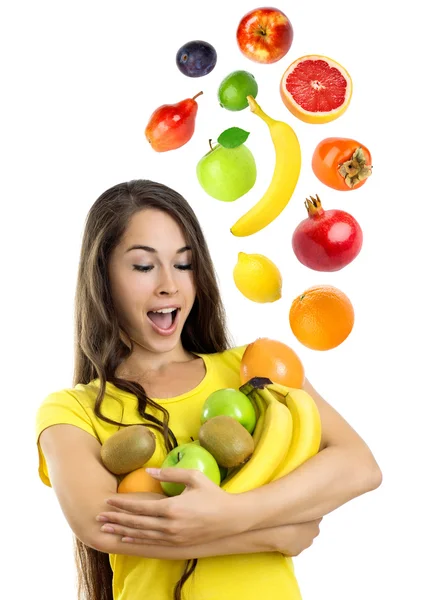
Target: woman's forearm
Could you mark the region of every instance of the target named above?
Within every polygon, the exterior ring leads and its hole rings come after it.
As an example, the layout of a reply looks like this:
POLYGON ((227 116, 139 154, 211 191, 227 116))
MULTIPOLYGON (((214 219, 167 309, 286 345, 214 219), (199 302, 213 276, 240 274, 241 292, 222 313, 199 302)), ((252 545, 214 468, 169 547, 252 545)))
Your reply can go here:
POLYGON ((370 452, 359 448, 333 446, 329 446, 310 459, 294 471, 276 481, 241 495, 241 503, 240 510, 249 526, 248 529, 257 529, 261 527, 270 527, 311 521, 324 516, 350 500, 379 486, 381 482, 381 472, 370 452))
POLYGON ((121 542, 120 536, 105 534, 101 537, 96 549, 109 554, 118 554, 172 560, 183 560, 213 556, 267 552, 275 551, 275 544, 273 540, 273 528, 250 531, 220 539, 204 544, 189 546, 181 546, 151 545, 121 542))

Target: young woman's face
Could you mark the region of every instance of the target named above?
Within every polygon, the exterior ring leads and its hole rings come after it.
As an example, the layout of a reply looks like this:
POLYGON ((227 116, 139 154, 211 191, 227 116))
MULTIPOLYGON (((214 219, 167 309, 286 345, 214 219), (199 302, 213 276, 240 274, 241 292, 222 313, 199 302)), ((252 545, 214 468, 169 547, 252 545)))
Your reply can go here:
POLYGON ((192 252, 187 246, 182 230, 175 220, 165 212, 154 209, 143 209, 133 216, 126 231, 119 244, 113 251, 109 266, 109 274, 114 304, 119 316, 120 324, 127 334, 141 346, 152 352, 163 352, 172 350, 179 341, 183 327, 195 300, 195 289, 192 270, 192 252), (154 312, 164 309, 162 313, 154 312))

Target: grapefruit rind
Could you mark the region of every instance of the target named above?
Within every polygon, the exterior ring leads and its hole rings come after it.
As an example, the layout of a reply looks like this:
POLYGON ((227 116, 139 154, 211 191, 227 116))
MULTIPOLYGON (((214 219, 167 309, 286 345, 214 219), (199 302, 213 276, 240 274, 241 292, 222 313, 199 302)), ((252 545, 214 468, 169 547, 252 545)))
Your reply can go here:
POLYGON ((316 124, 326 123, 334 120, 341 116, 347 109, 351 99, 353 89, 351 77, 344 67, 331 58, 320 55, 307 55, 297 59, 287 68, 282 77, 280 84, 280 91, 281 97, 285 105, 292 114, 301 120, 307 123, 316 124), (337 69, 345 79, 346 85, 345 97, 342 105, 335 109, 328 111, 323 111, 316 112, 308 111, 295 101, 293 97, 288 91, 286 87, 286 82, 288 77, 296 68, 299 64, 305 61, 314 61, 319 60, 326 62, 329 66, 337 69))

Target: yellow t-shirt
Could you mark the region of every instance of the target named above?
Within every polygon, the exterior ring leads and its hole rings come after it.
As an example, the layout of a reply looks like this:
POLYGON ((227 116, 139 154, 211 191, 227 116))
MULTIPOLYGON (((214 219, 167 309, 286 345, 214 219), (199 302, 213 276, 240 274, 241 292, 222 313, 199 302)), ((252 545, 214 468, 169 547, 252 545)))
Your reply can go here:
MULTIPOLYGON (((292 559, 277 552, 261 553, 200 558, 195 571, 185 584, 182 593, 183 600, 259 600, 264 597, 273 600, 300 600, 301 596, 294 572, 292 559)), ((199 385, 186 394, 166 399, 153 399, 159 404, 166 408, 170 415, 170 426, 179 444, 186 443, 198 438, 202 406, 209 394, 218 389, 229 387, 237 389, 240 385, 240 362, 246 345, 213 354, 197 354, 205 361, 206 375, 199 385)), ((73 388, 59 391, 49 395, 39 407, 36 420, 36 432, 39 457, 39 476, 46 485, 51 486, 46 463, 38 440, 41 433, 45 428, 55 424, 64 423, 72 424, 90 433, 102 444, 111 435, 117 431, 118 427, 97 418, 93 409, 99 383, 97 379, 85 385, 79 384, 73 388)), ((113 600, 134 600, 148 597, 158 600, 172 600, 174 587, 181 576, 186 562, 181 560, 164 560, 122 555, 110 555, 110 562, 113 572, 113 600)), ((105 397, 101 406, 101 412, 113 420, 128 423, 145 423, 137 409, 138 403, 135 395, 120 390, 108 381, 105 397)))

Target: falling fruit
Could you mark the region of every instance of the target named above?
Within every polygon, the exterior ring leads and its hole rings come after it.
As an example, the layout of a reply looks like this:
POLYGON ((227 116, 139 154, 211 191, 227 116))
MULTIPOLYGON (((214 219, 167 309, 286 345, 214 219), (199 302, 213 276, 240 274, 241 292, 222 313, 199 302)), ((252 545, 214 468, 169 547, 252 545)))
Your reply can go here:
POLYGON ((192 98, 185 99, 175 104, 166 104, 161 106, 154 111, 145 130, 146 137, 154 150, 158 152, 163 152, 179 148, 188 142, 191 138, 195 129, 195 123, 198 107, 196 100, 203 92, 201 91, 192 98))
POLYGON ((267 338, 259 338, 248 345, 241 359, 240 372, 241 384, 245 383, 254 377, 267 377, 273 382, 293 388, 302 388, 305 378, 303 364, 293 349, 287 345, 279 341, 267 338))
POLYGON ((220 84, 218 91, 218 99, 221 107, 231 111, 239 111, 248 107, 247 95, 251 95, 254 99, 257 95, 258 91, 258 85, 253 75, 247 71, 241 70, 233 72, 226 76, 220 84))
POLYGON ((337 271, 343 268, 354 260, 362 249, 363 235, 360 225, 352 215, 344 211, 337 209, 324 210, 317 194, 315 198, 311 197, 305 200, 308 217, 299 223, 292 236, 292 248, 299 261, 307 267, 317 271, 337 271))
POLYGON ((289 66, 281 78, 280 91, 283 102, 293 115, 305 122, 314 124, 330 122, 342 115, 348 107, 352 93, 352 81, 348 72, 337 62, 327 57, 318 55, 308 55, 298 59, 289 66))
POLYGON ((282 277, 278 268, 270 259, 263 255, 259 254, 247 254, 243 252, 238 252, 238 261, 234 268, 233 273, 234 282, 239 291, 247 298, 255 302, 262 303, 274 302, 280 299, 282 294, 282 277))
POLYGON ((273 119, 264 112, 252 96, 247 96, 251 112, 257 115, 267 124, 275 151, 275 168, 269 186, 261 198, 243 215, 235 223, 230 230, 233 235, 240 237, 251 235, 261 230, 278 217, 290 201, 299 177, 301 166, 301 153, 299 141, 293 129, 284 122, 273 119))
POLYGON ((242 129, 234 127, 224 131, 218 138, 218 143, 213 147, 210 140, 210 151, 201 158, 197 165, 196 171, 198 180, 201 186, 207 194, 216 199, 227 202, 232 202, 246 194, 255 184, 257 172, 254 156, 247 146, 243 143, 247 138, 249 134, 242 129))
POLYGON ((368 177, 372 174, 372 159, 371 154, 367 147, 354 139, 334 137, 330 137, 319 142, 314 151, 312 159, 312 169, 317 178, 325 185, 339 191, 348 191, 357 189, 366 183, 368 177))
POLYGON ((318 285, 307 289, 303 293, 293 300, 289 313, 289 322, 293 333, 300 343, 311 349, 324 351, 332 349, 342 344, 352 331, 354 323, 354 311, 351 301, 342 291, 333 286, 325 285, 318 285))
POLYGON ((243 16, 238 26, 236 36, 238 45, 244 56, 256 62, 263 64, 271 64, 276 62, 283 58, 290 48, 293 40, 293 29, 290 21, 287 17, 281 10, 270 7, 265 7, 252 10, 243 16))
POLYGON ((215 48, 207 42, 199 40, 194 40, 185 44, 177 51, 176 58, 176 64, 181 73, 189 77, 200 77, 209 74, 215 67, 217 60, 217 54, 215 48))

